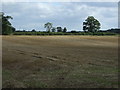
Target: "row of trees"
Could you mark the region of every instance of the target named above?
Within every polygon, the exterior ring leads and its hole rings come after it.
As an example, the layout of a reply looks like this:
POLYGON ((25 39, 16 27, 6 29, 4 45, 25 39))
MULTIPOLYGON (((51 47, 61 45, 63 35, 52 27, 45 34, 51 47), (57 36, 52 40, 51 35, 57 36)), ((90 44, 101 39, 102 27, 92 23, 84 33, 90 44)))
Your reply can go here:
MULTIPOLYGON (((99 31, 101 25, 99 21, 92 16, 88 16, 88 17, 83 23, 83 28, 84 32, 95 32, 99 31)), ((10 16, 5 16, 4 13, 0 13, 0 18, 2 22, 2 34, 7 35, 12 33, 15 32, 15 29, 10 22, 9 19, 14 19, 10 16)), ((45 29, 46 27, 46 30, 48 33, 53 32, 62 32, 66 33, 67 32, 67 28, 65 26, 62 30, 62 27, 53 27, 53 24, 49 22, 47 22, 44 26, 45 29)), ((31 31, 33 32, 36 30, 31 31)))
POLYGON ((48 32, 50 33, 46 32, 40 32, 34 31, 36 32, 28 31, 24 31, 26 32, 21 31, 17 31, 12 34, 14 35, 98 35, 96 36, 100 35, 98 36, 109 35, 117 35, 117 33, 107 32, 99 32, 101 31, 97 32, 74 32, 76 31, 67 32, 63 33, 65 32, 48 32))
POLYGON ((46 31, 49 32, 67 32, 67 28, 65 26, 63 30, 62 27, 57 27, 57 28, 52 26, 53 24, 49 22, 47 22, 44 26, 45 29, 46 27, 46 31))
MULTIPOLYGON (((99 31, 101 25, 99 21, 92 16, 88 16, 88 17, 83 23, 83 28, 84 32, 95 32, 99 31)), ((56 27, 52 27, 53 24, 49 22, 47 22, 44 26, 45 29, 46 27, 46 31, 49 32, 56 32, 56 28, 57 30, 57 32, 66 32, 67 31, 66 26, 63 30, 61 27, 54 28, 56 27)))

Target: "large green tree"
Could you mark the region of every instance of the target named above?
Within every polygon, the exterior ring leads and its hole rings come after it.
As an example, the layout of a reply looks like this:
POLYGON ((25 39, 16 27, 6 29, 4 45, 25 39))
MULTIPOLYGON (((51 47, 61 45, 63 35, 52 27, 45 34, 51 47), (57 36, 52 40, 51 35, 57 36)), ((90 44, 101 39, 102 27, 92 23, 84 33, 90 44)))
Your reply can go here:
POLYGON ((48 22, 44 25, 44 28, 46 28, 46 31, 49 32, 50 32, 50 31, 52 27, 52 23, 48 22))
POLYGON ((15 31, 15 29, 10 22, 9 19, 14 19, 10 16, 4 16, 4 15, 3 11, 1 14, 0 12, 0 18, 1 20, 0 21, 2 21, 2 34, 4 35, 8 35, 15 31))
POLYGON ((85 21, 84 23, 83 21, 83 29, 86 33, 86 31, 91 32, 95 32, 99 31, 101 25, 99 21, 92 16, 88 16, 88 17, 85 21))

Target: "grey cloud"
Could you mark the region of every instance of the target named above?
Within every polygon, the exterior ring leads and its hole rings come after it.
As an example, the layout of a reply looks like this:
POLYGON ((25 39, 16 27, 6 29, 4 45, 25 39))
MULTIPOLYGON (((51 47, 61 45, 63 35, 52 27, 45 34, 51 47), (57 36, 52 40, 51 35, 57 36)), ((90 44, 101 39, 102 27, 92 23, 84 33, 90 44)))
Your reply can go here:
POLYGON ((88 5, 86 6, 99 7, 99 8, 102 7, 108 8, 117 7, 117 4, 119 3, 115 2, 98 2, 100 3, 96 2, 90 2, 84 3, 84 2, 82 3, 88 5))
POLYGON ((73 3, 68 2, 66 3, 50 2, 52 3, 11 3, 3 4, 3 11, 7 14, 5 15, 9 15, 13 16, 14 20, 11 21, 16 28, 21 28, 25 29, 30 30, 33 28, 37 29, 38 30, 44 30, 44 23, 48 22, 48 21, 53 23, 53 26, 59 26, 66 27, 70 30, 72 29, 81 30, 82 28, 82 23, 87 17, 87 16, 91 15, 95 16, 98 20, 100 20, 102 24, 104 24, 102 28, 106 28, 116 27, 117 20, 115 18, 118 16, 116 14, 117 12, 115 4, 113 4, 107 5, 110 3, 85 3, 81 2, 75 3, 71 2, 73 3), (111 20, 110 18, 114 19, 114 24, 110 24, 113 23, 109 21, 111 20), (107 21, 104 21, 105 20, 107 21))

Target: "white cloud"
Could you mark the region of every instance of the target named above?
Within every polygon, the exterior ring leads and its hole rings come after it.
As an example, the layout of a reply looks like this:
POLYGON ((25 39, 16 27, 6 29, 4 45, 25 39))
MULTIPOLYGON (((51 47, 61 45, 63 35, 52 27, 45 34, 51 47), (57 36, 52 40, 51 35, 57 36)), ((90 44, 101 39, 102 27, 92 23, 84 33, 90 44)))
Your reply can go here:
POLYGON ((11 21, 13 25, 14 26, 19 29, 20 28, 21 28, 25 29, 30 30, 33 28, 37 29, 42 30, 44 29, 43 24, 44 26, 44 23, 48 22, 48 21, 53 23, 54 26, 59 26, 66 27, 71 30, 73 29, 77 30, 81 30, 82 29, 82 25, 83 21, 88 17, 86 16, 92 15, 99 20, 102 24, 102 29, 107 29, 113 27, 117 27, 117 21, 118 23, 117 14, 117 3, 113 4, 109 3, 97 3, 97 6, 96 3, 79 3, 81 2, 73 3, 69 3, 71 2, 66 3, 54 2, 55 3, 49 2, 37 3, 33 2, 35 3, 30 2, 32 3, 3 3, 3 11, 7 14, 5 15, 9 15, 13 16, 14 20, 11 20, 11 21), (111 5, 108 5, 109 4, 111 5))

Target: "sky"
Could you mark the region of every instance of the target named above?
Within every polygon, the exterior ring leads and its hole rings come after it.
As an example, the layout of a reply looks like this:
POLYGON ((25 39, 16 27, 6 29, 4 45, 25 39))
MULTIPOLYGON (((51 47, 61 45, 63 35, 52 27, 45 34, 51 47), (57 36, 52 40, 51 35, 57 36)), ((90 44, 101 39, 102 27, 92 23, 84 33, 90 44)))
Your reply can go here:
POLYGON ((45 31, 44 24, 48 22, 51 22, 53 25, 53 27, 60 27, 64 28, 65 27, 70 31, 72 30, 81 31, 83 27, 83 23, 88 16, 94 16, 101 24, 101 30, 104 30, 112 28, 117 28, 118 26, 118 2, 5 2, 3 3, 2 4, 2 12, 6 13, 5 14, 5 15, 9 15, 13 17, 13 20, 10 20, 10 21, 14 27, 18 30, 30 30, 34 29, 38 31, 45 31))

